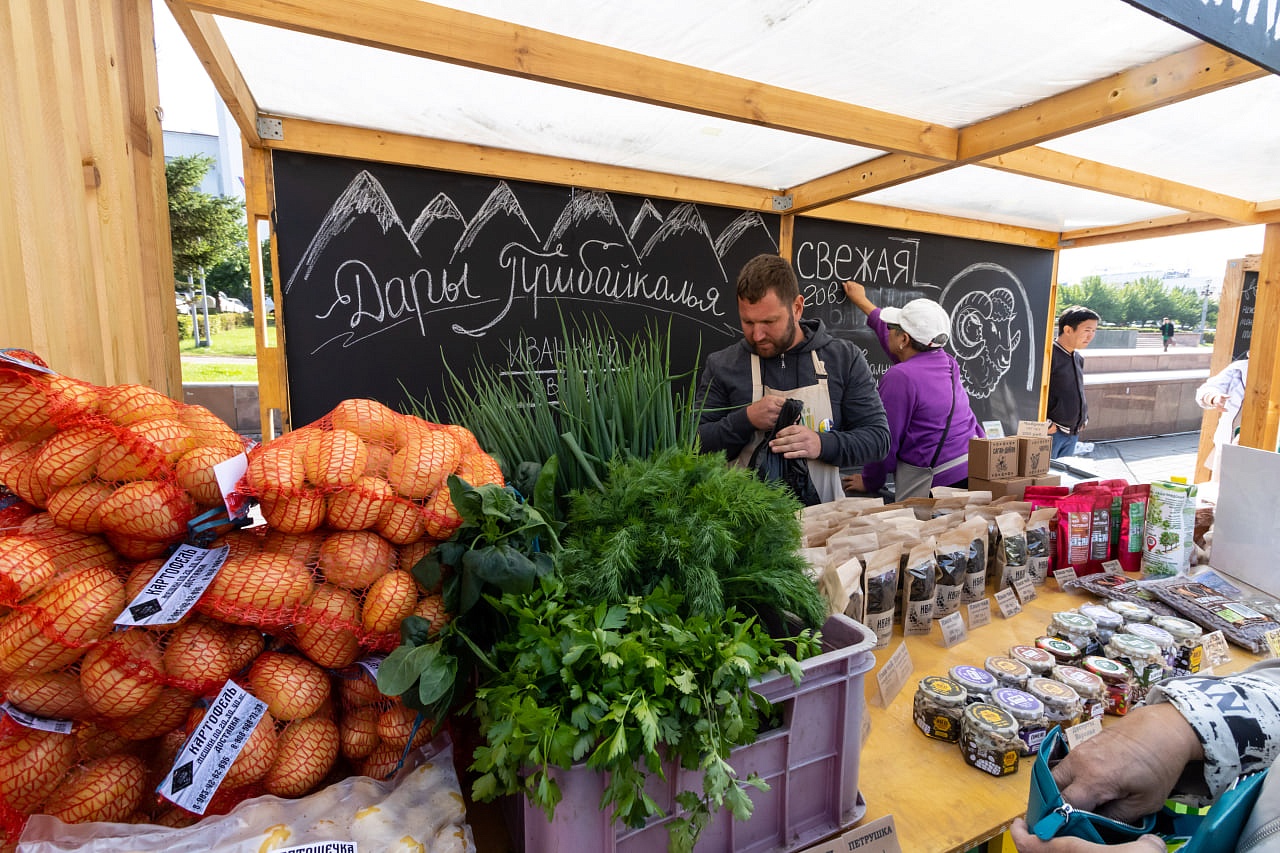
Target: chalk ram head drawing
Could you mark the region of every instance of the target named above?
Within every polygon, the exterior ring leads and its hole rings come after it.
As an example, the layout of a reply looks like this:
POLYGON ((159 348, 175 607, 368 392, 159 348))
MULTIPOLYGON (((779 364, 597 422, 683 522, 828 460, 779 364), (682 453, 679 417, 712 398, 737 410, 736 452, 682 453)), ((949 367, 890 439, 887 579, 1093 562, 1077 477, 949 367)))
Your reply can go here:
MULTIPOLYGON (((951 348, 960 366, 962 383, 971 397, 984 399, 990 396, 1010 368, 1019 346, 1024 340, 1021 327, 1026 324, 1028 342, 1034 342, 1031 310, 1025 289, 1019 279, 1004 266, 984 262, 971 265, 954 277, 943 290, 940 302, 949 307, 952 320, 951 348), (963 295, 953 304, 946 298, 953 290, 963 295)), ((1028 357, 1027 391, 1033 390, 1035 378, 1034 358, 1028 357)))

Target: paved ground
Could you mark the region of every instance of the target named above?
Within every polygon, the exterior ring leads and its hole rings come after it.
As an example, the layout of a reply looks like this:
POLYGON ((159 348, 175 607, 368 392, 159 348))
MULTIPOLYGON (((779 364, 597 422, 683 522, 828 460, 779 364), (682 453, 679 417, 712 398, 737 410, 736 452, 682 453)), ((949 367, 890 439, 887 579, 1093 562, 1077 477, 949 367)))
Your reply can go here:
POLYGON ((1054 468, 1060 463, 1068 467, 1062 472, 1076 480, 1098 478, 1103 479, 1122 478, 1134 483, 1150 482, 1180 475, 1193 482, 1199 439, 1199 432, 1177 434, 1134 439, 1125 439, 1093 443, 1093 451, 1057 461, 1054 468))

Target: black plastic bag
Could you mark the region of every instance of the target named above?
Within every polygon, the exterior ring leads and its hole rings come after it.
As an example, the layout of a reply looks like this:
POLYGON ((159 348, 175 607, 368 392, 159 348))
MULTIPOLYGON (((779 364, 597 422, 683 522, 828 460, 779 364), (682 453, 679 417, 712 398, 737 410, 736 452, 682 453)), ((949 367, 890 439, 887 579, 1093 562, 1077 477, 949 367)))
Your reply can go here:
POLYGON ((769 444, 781 429, 799 423, 803 410, 803 404, 800 400, 788 398, 783 405, 775 424, 753 452, 749 465, 759 478, 767 482, 780 481, 803 505, 810 506, 822 502, 810 476, 807 460, 800 458, 788 459, 770 449, 769 444))

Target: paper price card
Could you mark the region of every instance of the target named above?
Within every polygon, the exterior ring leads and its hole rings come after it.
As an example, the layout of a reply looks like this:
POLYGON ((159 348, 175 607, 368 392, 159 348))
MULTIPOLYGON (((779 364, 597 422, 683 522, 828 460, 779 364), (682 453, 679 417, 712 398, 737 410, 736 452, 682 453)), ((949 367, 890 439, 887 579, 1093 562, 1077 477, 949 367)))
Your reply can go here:
POLYGON ((219 463, 213 467, 215 478, 219 486, 229 518, 234 520, 245 517, 249 510, 248 502, 243 494, 236 491, 236 487, 247 470, 247 455, 242 453, 236 456, 219 463))
POLYGON ((1090 738, 1102 732, 1102 722, 1100 718, 1091 718, 1074 726, 1068 727, 1064 732, 1068 742, 1068 746, 1073 749, 1090 738))
POLYGON ((1227 642, 1222 631, 1218 630, 1205 634, 1202 638, 1202 644, 1204 655, 1203 662, 1205 667, 1212 668, 1225 664, 1231 658, 1227 642))
POLYGON ((1269 657, 1274 658, 1280 657, 1280 629, 1273 629, 1264 635, 1269 657))
POLYGON ((1027 437, 1045 437, 1049 435, 1048 431, 1049 421, 1029 421, 1019 420, 1017 430, 1017 435, 1027 437))
POLYGON ((910 677, 913 671, 913 664, 906 646, 905 642, 899 645, 876 674, 882 707, 888 707, 910 677))
POLYGON ((979 600, 972 602, 967 606, 968 610, 968 626, 970 630, 988 625, 991 621, 991 610, 990 599, 984 598, 979 600))
POLYGON ((210 705, 202 720, 180 750, 168 774, 157 790, 165 798, 189 811, 203 814, 216 790, 253 730, 266 712, 266 704, 229 680, 210 705))
POLYGON ((893 816, 889 815, 863 826, 859 826, 844 834, 839 840, 840 845, 837 849, 843 853, 850 851, 858 851, 858 853, 902 853, 893 816))
POLYGON ((205 549, 185 544, 178 547, 115 621, 115 625, 132 626, 170 625, 176 623, 192 609, 226 561, 230 547, 225 545, 215 549, 205 549))
POLYGON ((957 611, 937 620, 942 634, 943 646, 949 648, 967 639, 967 628, 961 613, 957 611))
POLYGON ((1033 580, 1028 576, 1024 576, 1016 579, 1013 584, 1014 591, 1020 603, 1024 605, 1035 599, 1037 596, 1033 580))
POLYGON ((1124 571, 1122 565, 1119 560, 1106 560, 1101 565, 1104 573, 1113 574, 1123 574, 1124 571))
POLYGON ((1017 615, 1021 612, 1022 608, 1016 593, 1013 588, 1007 587, 995 593, 996 602, 1002 616, 1007 619, 1017 615))
POLYGON ((1001 438, 1005 437, 1003 426, 1001 421, 997 420, 982 421, 982 425, 987 438, 1001 438))
POLYGON ((0 720, 7 716, 15 722, 28 728, 66 735, 70 734, 74 728, 71 720, 44 718, 29 714, 7 702, 0 703, 0 720))
POLYGON ((1067 583, 1075 580, 1077 576, 1072 568, 1068 567, 1055 570, 1053 575, 1059 589, 1064 590, 1067 583))

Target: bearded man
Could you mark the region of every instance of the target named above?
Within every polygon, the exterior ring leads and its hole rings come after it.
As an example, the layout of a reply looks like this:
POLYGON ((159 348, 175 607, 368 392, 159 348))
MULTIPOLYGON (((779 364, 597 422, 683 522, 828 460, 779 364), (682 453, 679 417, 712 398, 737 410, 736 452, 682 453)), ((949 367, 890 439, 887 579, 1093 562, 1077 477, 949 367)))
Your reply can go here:
POLYGON ((804 303, 792 265, 780 256, 763 254, 745 263, 737 278, 736 290, 743 340, 711 355, 699 377, 698 400, 704 406, 698 430, 703 452, 724 452, 735 464, 747 465, 755 448, 775 426, 785 399, 799 399, 805 406, 799 423, 779 429, 769 449, 786 457, 807 459, 811 478, 823 503, 842 497, 841 470, 883 458, 889 449, 889 432, 886 415, 864 353, 851 342, 831 336, 821 319, 803 320, 804 303))

